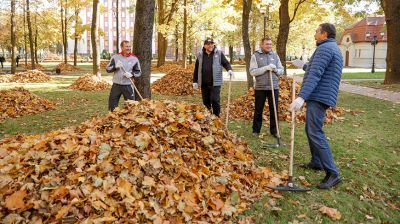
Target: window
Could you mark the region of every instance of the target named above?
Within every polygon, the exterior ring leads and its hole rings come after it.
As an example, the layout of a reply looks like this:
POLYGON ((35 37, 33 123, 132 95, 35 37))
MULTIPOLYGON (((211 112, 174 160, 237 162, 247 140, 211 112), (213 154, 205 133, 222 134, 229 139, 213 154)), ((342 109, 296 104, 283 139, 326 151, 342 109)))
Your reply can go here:
POLYGON ((105 22, 105 27, 108 27, 108 22, 105 22))
POLYGON ((356 48, 355 51, 354 58, 358 57, 357 56, 357 54, 358 50, 356 48))
POLYGON ((359 59, 361 55, 361 49, 359 49, 358 55, 359 59))
POLYGON ((349 42, 350 40, 349 36, 348 38, 347 36, 346 42, 349 42))

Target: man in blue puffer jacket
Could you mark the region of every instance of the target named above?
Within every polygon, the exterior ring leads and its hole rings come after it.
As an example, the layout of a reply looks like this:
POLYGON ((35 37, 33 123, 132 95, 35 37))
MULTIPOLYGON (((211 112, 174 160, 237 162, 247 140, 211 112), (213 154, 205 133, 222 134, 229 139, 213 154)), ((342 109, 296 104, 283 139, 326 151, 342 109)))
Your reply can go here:
POLYGON ((301 167, 318 170, 323 170, 327 173, 325 177, 318 187, 321 189, 328 189, 338 184, 343 180, 340 176, 339 171, 334 162, 332 152, 326 137, 322 129, 323 127, 326 111, 330 107, 335 107, 340 83, 343 65, 343 58, 335 40, 336 32, 335 25, 328 23, 323 23, 317 29, 315 35, 315 39, 317 43, 317 47, 308 64, 303 66, 305 73, 301 89, 297 99, 290 105, 290 110, 299 110, 307 101, 306 124, 305 128, 311 152, 311 162, 301 167))

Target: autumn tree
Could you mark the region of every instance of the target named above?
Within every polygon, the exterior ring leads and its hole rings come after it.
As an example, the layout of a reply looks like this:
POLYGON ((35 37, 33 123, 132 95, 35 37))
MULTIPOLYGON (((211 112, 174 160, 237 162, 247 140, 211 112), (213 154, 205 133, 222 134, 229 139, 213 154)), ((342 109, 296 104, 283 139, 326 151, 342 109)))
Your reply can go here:
POLYGON ((187 53, 187 29, 188 23, 187 16, 188 18, 187 11, 187 0, 184 0, 184 21, 183 38, 183 49, 182 58, 184 62, 184 68, 187 68, 187 59, 186 61, 187 53))
POLYGON ((166 53, 168 45, 167 35, 167 31, 170 25, 174 15, 176 12, 178 8, 178 4, 180 0, 157 0, 157 7, 158 5, 157 12, 158 25, 157 30, 157 57, 158 55, 157 67, 158 67, 164 64, 165 62, 166 53))
POLYGON ((248 88, 250 88, 254 86, 254 82, 249 70, 251 57, 251 50, 249 36, 249 21, 250 13, 252 6, 252 0, 243 0, 242 23, 242 35, 243 43, 245 54, 246 69, 247 79, 247 84, 248 88))
POLYGON ((28 27, 29 43, 30 47, 31 63, 31 68, 33 69, 37 68, 35 67, 34 48, 33 36, 32 29, 31 19, 30 4, 30 0, 26 0, 26 4, 27 22, 28 27))
POLYGON ((73 36, 71 36, 74 40, 74 59, 73 63, 75 67, 77 64, 78 45, 78 41, 81 39, 84 32, 89 30, 89 25, 84 25, 80 16, 79 15, 82 9, 88 6, 90 2, 89 0, 70 0, 70 5, 72 5, 74 9, 74 14, 73 19, 75 23, 74 26, 74 32, 73 36))
POLYGON ((134 30, 134 39, 133 48, 135 53, 138 57, 141 65, 141 69, 142 73, 141 77, 136 80, 137 86, 139 91, 144 98, 151 98, 150 79, 151 72, 152 44, 152 36, 153 32, 154 22, 155 0, 142 0, 136 2, 136 8, 134 30))
POLYGON ((93 0, 92 17, 91 36, 92 53, 93 63, 93 75, 95 75, 99 77, 101 77, 100 66, 100 55, 98 47, 97 38, 98 40, 98 23, 97 19, 99 3, 99 0, 93 0))
POLYGON ((279 31, 277 41, 277 52, 283 65, 285 70, 285 75, 286 73, 286 56, 287 42, 289 37, 290 25, 296 17, 297 11, 298 13, 299 7, 307 0, 296 0, 293 12, 291 16, 289 14, 289 0, 280 0, 279 15, 279 31))
POLYGON ((16 24, 15 19, 15 10, 16 2, 15 0, 11 0, 11 46, 12 56, 11 54, 12 59, 11 70, 11 74, 15 74, 16 68, 15 53, 16 55, 16 33, 15 28, 16 24))
POLYGON ((400 83, 400 38, 399 40, 400 34, 400 0, 380 0, 383 9, 385 13, 385 17, 387 30, 387 45, 386 68, 386 72, 385 77, 384 84, 389 84, 400 83))

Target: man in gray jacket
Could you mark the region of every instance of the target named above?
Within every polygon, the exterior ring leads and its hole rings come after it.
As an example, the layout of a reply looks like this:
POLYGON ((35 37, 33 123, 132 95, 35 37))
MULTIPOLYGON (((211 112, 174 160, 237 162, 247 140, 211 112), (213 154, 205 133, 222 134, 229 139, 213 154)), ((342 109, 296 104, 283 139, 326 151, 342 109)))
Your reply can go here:
POLYGON ((252 55, 249 69, 251 75, 255 77, 256 80, 255 85, 255 109, 253 121, 253 136, 258 136, 261 130, 262 123, 262 119, 263 111, 266 99, 268 99, 269 110, 270 114, 270 134, 277 138, 277 130, 274 111, 273 104, 271 84, 270 79, 269 72, 272 72, 273 85, 273 89, 275 96, 275 103, 277 110, 278 115, 279 81, 278 76, 280 76, 284 73, 284 69, 282 65, 279 57, 276 53, 272 51, 272 41, 269 37, 261 39, 260 48, 252 55))
POLYGON ((114 72, 113 79, 112 78, 113 84, 110 92, 109 99, 109 110, 113 111, 118 105, 119 100, 122 94, 125 100, 134 100, 134 89, 130 80, 133 76, 136 77, 140 77, 141 75, 140 63, 137 57, 131 53, 131 45, 128 40, 123 40, 120 45, 122 50, 120 53, 114 55, 107 66, 105 70, 109 73, 114 72))

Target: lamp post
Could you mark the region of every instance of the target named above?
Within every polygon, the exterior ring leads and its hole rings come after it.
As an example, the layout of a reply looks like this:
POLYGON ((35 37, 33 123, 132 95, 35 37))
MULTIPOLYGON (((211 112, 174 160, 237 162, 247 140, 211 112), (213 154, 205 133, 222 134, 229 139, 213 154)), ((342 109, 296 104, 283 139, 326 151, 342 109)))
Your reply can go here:
MULTIPOLYGON (((371 42, 371 45, 374 46, 372 54, 372 66, 371 73, 375 73, 375 50, 376 46, 378 43, 378 38, 375 34, 371 42)), ((367 33, 366 36, 369 40, 371 36, 371 33, 367 33)))
POLYGON ((263 36, 265 39, 266 35, 266 28, 267 16, 267 12, 266 8, 262 7, 260 9, 261 14, 262 13, 264 21, 263 24, 263 36))
POLYGON ((374 73, 375 71, 375 53, 376 45, 378 44, 378 40, 376 34, 373 38, 372 42, 371 40, 371 45, 373 45, 373 55, 372 68, 371 72, 374 73))

